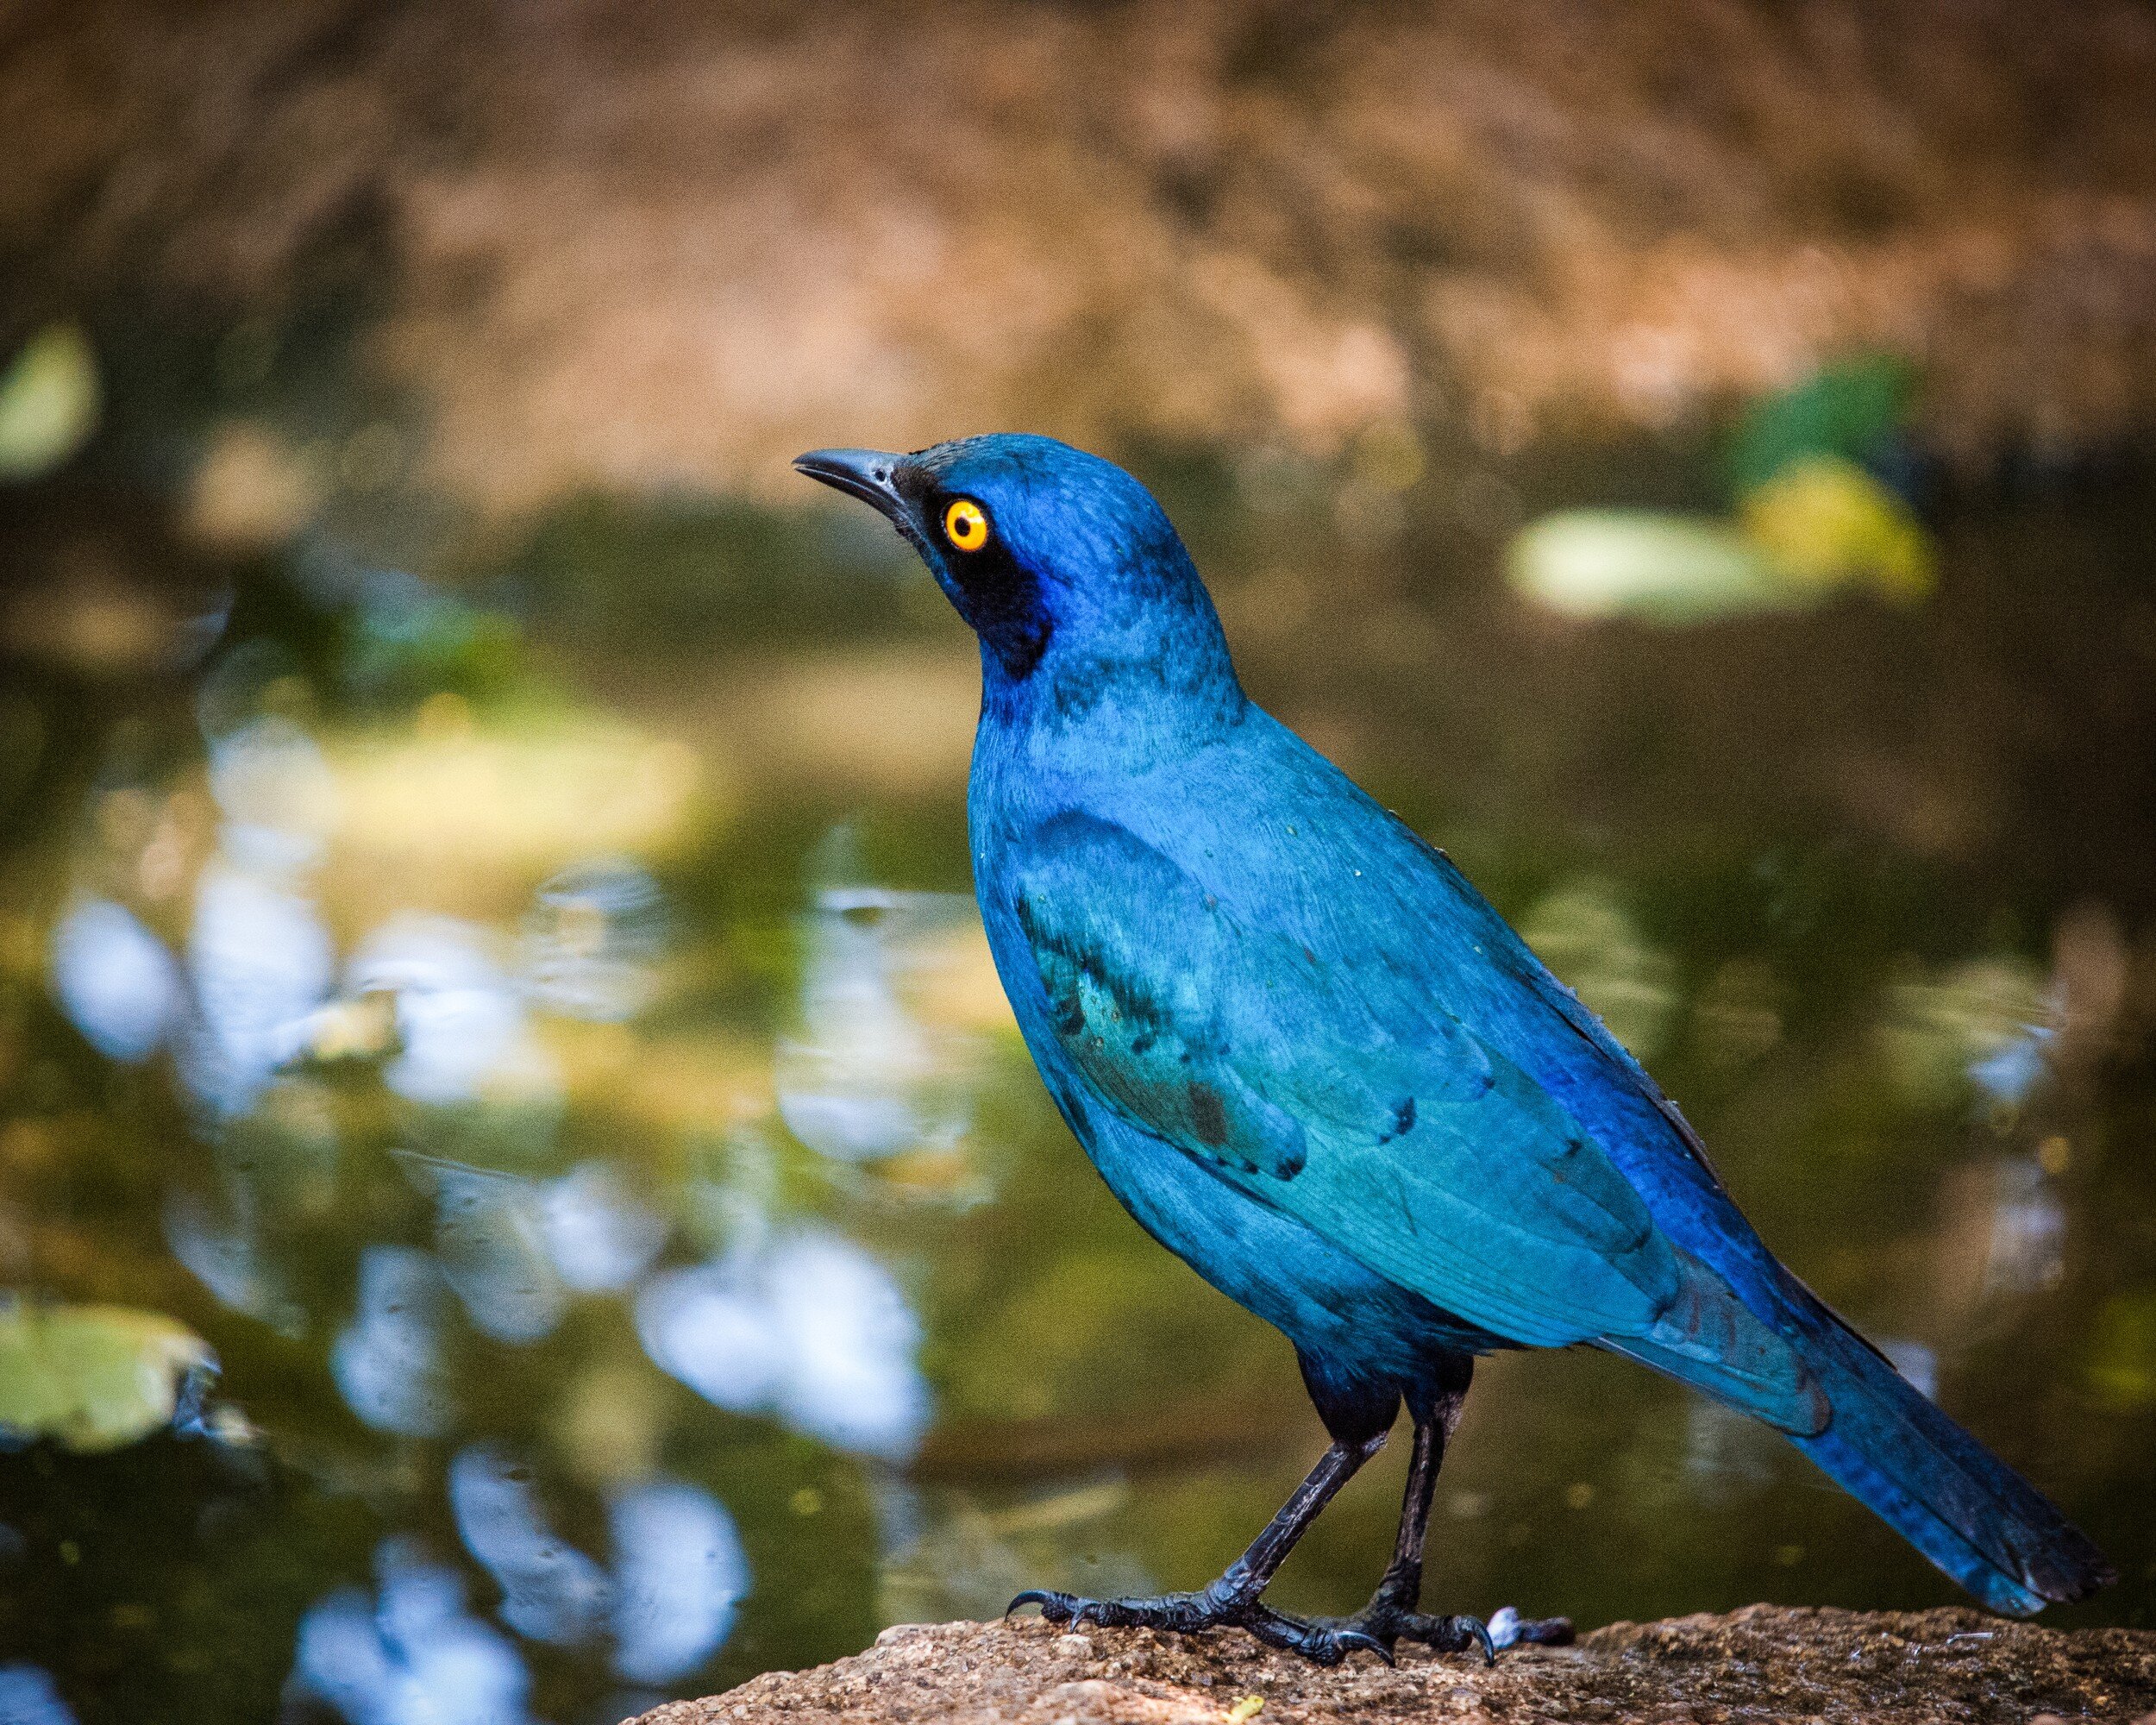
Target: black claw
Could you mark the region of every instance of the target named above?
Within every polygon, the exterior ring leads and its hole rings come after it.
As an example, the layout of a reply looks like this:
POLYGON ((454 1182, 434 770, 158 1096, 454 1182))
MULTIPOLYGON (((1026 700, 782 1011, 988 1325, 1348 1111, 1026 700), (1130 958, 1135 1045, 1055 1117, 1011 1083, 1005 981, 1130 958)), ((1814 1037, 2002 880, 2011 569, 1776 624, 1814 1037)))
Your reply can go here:
POLYGON ((1448 1620, 1450 1625, 1464 1626, 1479 1643, 1483 1653, 1486 1667, 1495 1665, 1496 1656, 1496 1648, 1486 1626, 1480 1619, 1466 1615, 1448 1620))
POLYGON ((1006 1618, 1027 1603, 1038 1605, 1045 1620, 1052 1623, 1061 1622, 1070 1615, 1078 1603, 1069 1596, 1050 1590, 1027 1589, 1013 1597, 1003 1614, 1006 1618))
POLYGON ((1396 1664, 1392 1649, 1376 1638, 1358 1630, 1347 1629, 1338 1632, 1337 1637, 1343 1653, 1359 1649, 1374 1653, 1389 1667, 1396 1664))

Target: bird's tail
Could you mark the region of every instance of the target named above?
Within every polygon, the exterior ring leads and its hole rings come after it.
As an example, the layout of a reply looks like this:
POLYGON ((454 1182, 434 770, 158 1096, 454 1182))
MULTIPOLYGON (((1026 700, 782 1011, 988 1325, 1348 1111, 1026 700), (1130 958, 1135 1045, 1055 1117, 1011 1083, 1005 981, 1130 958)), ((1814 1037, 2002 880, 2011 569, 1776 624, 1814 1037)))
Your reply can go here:
POLYGON ((2076 1600, 2116 1579, 2103 1552, 2034 1486, 1993 1455, 1898 1374, 1891 1364, 1823 1306, 1815 1305, 1801 1317, 1808 1333, 1800 1351, 1831 1403, 1832 1415, 1823 1431, 1790 1440, 1829 1476, 1885 1520, 1948 1575, 1996 1611, 2018 1616, 2032 1615, 2050 1603, 2076 1600))

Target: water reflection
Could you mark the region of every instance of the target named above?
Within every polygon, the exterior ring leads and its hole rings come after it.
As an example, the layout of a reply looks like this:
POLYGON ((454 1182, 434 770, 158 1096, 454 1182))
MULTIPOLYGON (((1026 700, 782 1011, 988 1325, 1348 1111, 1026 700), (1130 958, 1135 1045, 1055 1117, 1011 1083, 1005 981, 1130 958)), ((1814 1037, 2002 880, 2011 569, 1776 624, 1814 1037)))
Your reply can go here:
POLYGON ((1702 1396, 1687 1397, 1683 1452, 1684 1490, 1699 1493, 1708 1501, 1720 1502, 1758 1495, 1772 1483, 1784 1463, 1784 1448, 1777 1436, 1758 1423, 1702 1396))
POLYGON ((457 1527, 466 1546, 503 1590, 498 1614, 504 1623, 528 1639, 558 1644, 573 1644, 593 1635, 604 1622, 613 1590, 599 1564, 561 1540, 549 1527, 537 1502, 529 1468, 511 1463, 495 1445, 478 1445, 460 1452, 448 1468, 448 1493, 457 1527))
POLYGON ((227 1308, 258 1318, 286 1333, 296 1332, 304 1317, 284 1295, 274 1267, 266 1263, 252 1223, 251 1189, 238 1188, 246 1214, 240 1217, 222 1218, 210 1201, 185 1189, 173 1191, 164 1208, 163 1239, 174 1256, 227 1308))
POLYGON ((373 1598, 359 1589, 339 1590, 311 1608, 300 1622, 291 1684, 335 1709, 349 1725, 525 1725, 530 1674, 511 1641, 467 1610, 464 1582, 453 1569, 426 1560, 411 1541, 394 1538, 383 1542, 376 1554, 378 1591, 373 1598))
POLYGON ((1988 1297, 2025 1296, 2058 1285, 2066 1272, 2067 1216, 2057 1189, 2040 1163, 2032 1157, 2011 1157, 1994 1164, 1991 1224, 1984 1270, 1984 1289, 1988 1297))
POLYGON ((670 1683, 701 1667, 726 1637, 751 1580, 749 1567, 731 1517, 716 1498, 694 1485, 677 1481, 654 1481, 616 1493, 609 1504, 608 1520, 616 1560, 615 1670, 627 1680, 655 1685, 670 1683))
POLYGON ((105 900, 79 901, 60 922, 53 933, 52 964, 56 994, 65 1012, 93 1046, 109 1057, 127 1062, 144 1061, 160 1048, 184 999, 184 985, 170 951, 126 907, 105 900))
POLYGON ((928 1021, 911 995, 923 972, 945 959, 937 938, 973 919, 972 901, 954 894, 894 892, 865 884, 822 887, 804 930, 806 941, 798 1029, 780 1044, 775 1076, 780 1112, 793 1136, 824 1155, 841 1161, 868 1161, 906 1152, 950 1151, 969 1126, 968 1068, 971 1049, 963 1032, 928 1021))
MULTIPOLYGON (((153 701, 0 851, 0 1282, 30 1296, 179 1314, 226 1368, 213 1409, 174 1395, 170 1430, 96 1458, 60 1490, 27 1451, 0 1453, 0 1519, 24 1531, 0 1596, 0 1630, 82 1716, 205 1717, 224 1703, 122 1697, 103 1675, 135 1608, 160 1612, 159 1651, 265 1672, 252 1712, 362 1722, 568 1721, 856 1649, 883 1620, 993 1612, 1022 1584, 1135 1591, 1214 1573, 1276 1505, 1319 1440, 1286 1350, 1140 1235, 1087 1172, 1019 1051, 968 894, 956 782, 912 780, 848 812, 812 789, 686 756, 709 716, 655 693, 636 718, 583 706, 525 668, 506 609, 323 562, 307 581, 248 594, 187 706, 153 701), (167 1508, 182 1531, 115 1564, 98 1529, 167 1508), (9 1611, 56 1589, 85 1599, 78 1640, 9 1611), (241 1471, 232 1445, 175 1442, 176 1430, 261 1433, 241 1471)), ((2129 1508, 2156 1396, 2156 1311, 2130 1082, 2143 954, 2130 922, 2076 888, 2048 925, 1862 831, 1739 810, 1695 768, 1627 838, 1533 801, 1534 772, 1432 820, 1559 969, 1683 1098, 1739 1196, 1800 1271, 1891 1346, 1904 1372, 2071 1496, 2132 1564, 2153 1547, 2129 1508)), ((1631 1617, 1765 1596, 1930 1603, 1944 1584, 1820 1490, 1770 1432, 1645 1378, 1571 1359, 1492 1363, 1447 1469, 1435 1601, 1631 1617)), ((1397 1474, 1346 1495, 1283 1579, 1283 1604, 1338 1611, 1361 1603, 1388 1539, 1397 1474)), ((800 679, 853 698, 806 621, 800 679)), ((1564 706, 1505 692, 1503 735, 1564 706)), ((1394 716, 1366 721, 1373 750, 1407 748, 1394 716)), ((1354 681, 1311 695, 1353 712, 1354 681)))
POLYGON ((854 1242, 828 1228, 795 1227, 736 1248, 717 1262, 660 1275, 647 1284, 636 1300, 637 1329, 653 1361, 720 1407, 743 1413, 769 1408, 793 1427, 843 1449, 899 1458, 913 1452, 929 1421, 930 1398, 914 1358, 920 1339, 918 1321, 890 1272, 854 1242))
POLYGON ((654 967, 662 950, 668 922, 663 895, 648 873, 625 859, 608 857, 560 873, 538 888, 524 925, 525 967, 535 998, 553 1011, 596 1021, 611 1022, 629 1019, 651 1001, 657 983, 654 967))
POLYGON ((885 1510, 893 1532, 893 1553, 883 1570, 881 1594, 881 1614, 890 1622, 937 1622, 956 1617, 988 1621, 1001 1615, 1012 1596, 1029 1586, 1060 1587, 1100 1597, 1158 1591, 1158 1578, 1141 1557, 1120 1545, 1114 1517, 1127 1509, 1134 1494, 1126 1478, 1088 1480, 1006 1505, 987 1505, 966 1492, 896 1494, 885 1510))
POLYGON ((440 1339, 446 1312, 445 1287, 441 1270, 430 1256, 407 1246, 373 1244, 360 1253, 355 1314, 331 1346, 330 1365, 338 1387, 352 1413, 376 1429, 411 1436, 435 1436, 448 1428, 454 1407, 440 1339))
POLYGON ((567 1287, 583 1292, 618 1292, 634 1283, 661 1250, 667 1232, 664 1220, 637 1200, 611 1164, 590 1160, 543 1187, 537 1198, 537 1222, 545 1249, 557 1274, 567 1287))
POLYGON ((605 1507, 613 1571, 565 1542, 550 1527, 536 1496, 530 1471, 489 1444, 460 1452, 449 1469, 449 1495, 461 1538, 503 1592, 498 1618, 526 1640, 569 1646, 611 1634, 614 1670, 624 1678, 646 1684, 664 1684, 699 1668, 724 1640, 751 1578, 731 1516, 712 1495, 683 1481, 655 1478, 613 1490, 605 1507))
POLYGON ((335 973, 335 954, 329 933, 311 901, 272 879, 214 863, 198 881, 187 958, 198 1018, 179 1051, 181 1070, 196 1097, 225 1119, 243 1113, 258 1100, 273 1072, 301 1047, 299 1027, 329 992, 335 973))
POLYGON ((287 875, 321 860, 337 818, 337 793, 334 777, 318 746, 296 724, 280 716, 260 717, 222 734, 211 733, 209 747, 209 781, 211 795, 224 819, 219 838, 225 853, 236 866, 274 875, 287 875))
POLYGON ((1899 1374, 1927 1397, 1936 1399, 1940 1378, 1937 1351, 1923 1342, 1909 1338, 1888 1335, 1873 1337, 1880 1351, 1891 1362, 1899 1374))
POLYGON ((1643 1059, 1651 1059, 1660 1047, 1677 1006, 1673 962, 1645 938, 1608 883, 1591 879, 1564 883, 1537 901, 1520 924, 1520 932, 1543 961, 1560 974, 1618 1038, 1643 1059))
POLYGON ((469 1320, 481 1333, 507 1343, 530 1343, 553 1332, 567 1308, 567 1292, 544 1247, 539 1195, 528 1182, 487 1170, 406 1157, 405 1163, 423 1187, 431 1187, 436 1197, 435 1244, 442 1275, 463 1303, 469 1320))
POLYGON ((2045 1052, 2055 1033, 2055 1011, 2039 972, 2025 960, 2007 953, 1969 959, 1934 975, 1913 975, 1892 986, 1880 1036, 1896 1076, 1911 1095, 1931 1101, 1953 1095, 1970 1084, 1992 1102, 2013 1107, 2024 1101, 2045 1071, 2045 1052))
POLYGON ((448 1106, 487 1097, 549 1096, 557 1086, 551 1063, 530 1028, 526 1002, 498 956, 491 931, 454 919, 410 913, 397 915, 360 943, 348 968, 347 989, 356 996, 379 992, 393 996, 398 1051, 383 1074, 392 1089, 414 1101, 448 1106))

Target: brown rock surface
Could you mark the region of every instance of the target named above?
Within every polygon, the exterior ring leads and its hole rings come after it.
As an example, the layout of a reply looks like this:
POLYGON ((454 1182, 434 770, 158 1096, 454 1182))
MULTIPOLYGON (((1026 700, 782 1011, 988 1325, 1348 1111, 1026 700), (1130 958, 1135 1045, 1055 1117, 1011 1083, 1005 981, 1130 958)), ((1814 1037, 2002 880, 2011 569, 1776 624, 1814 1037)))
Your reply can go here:
POLYGON ((893 1627, 864 1653, 805 1672, 769 1672, 720 1696, 670 1703, 646 1715, 637 1725, 721 1725, 773 1718, 862 1721, 1037 1722, 1037 1725, 1175 1725, 1256 1716, 1249 1699, 1263 1699, 1263 1725, 1288 1721, 1592 1721, 1720 1722, 1809 1721, 2043 1722, 2044 1716, 2124 1722, 2156 1720, 2156 1633, 2120 1629, 2061 1631, 1952 1609, 1904 1614, 1754 1606, 1725 1615, 1700 1615, 1645 1625, 1617 1623, 1587 1635, 1574 1649, 1508 1649, 1495 1666, 1406 1647, 1395 1670, 1362 1657, 1329 1672, 1265 1648, 1238 1631, 1183 1638, 1092 1628, 1074 1634, 1039 1621, 893 1627))

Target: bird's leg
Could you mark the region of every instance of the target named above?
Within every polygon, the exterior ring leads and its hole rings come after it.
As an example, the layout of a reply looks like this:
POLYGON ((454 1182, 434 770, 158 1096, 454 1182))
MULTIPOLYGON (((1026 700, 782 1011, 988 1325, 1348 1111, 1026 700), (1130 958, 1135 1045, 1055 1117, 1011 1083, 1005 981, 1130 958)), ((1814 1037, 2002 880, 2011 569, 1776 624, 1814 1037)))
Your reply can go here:
POLYGON ((1077 1625, 1090 1622, 1109 1627, 1142 1627, 1186 1632, 1221 1626, 1239 1626, 1277 1646, 1294 1647, 1332 1665, 1355 1646, 1383 1651, 1372 1637, 1344 1629, 1330 1658, 1300 1645, 1299 1624, 1259 1604, 1259 1596, 1307 1527, 1349 1478, 1384 1445, 1384 1433, 1357 1442, 1336 1440, 1257 1539, 1220 1576, 1201 1590, 1156 1596, 1096 1600, 1052 1590, 1029 1590, 1014 1597, 1006 1613, 1028 1603, 1038 1604, 1049 1622, 1077 1625))
MULTIPOLYGON (((1526 1620, 1507 1609, 1496 1634, 1479 1619, 1465 1615, 1435 1616, 1419 1610, 1430 1510, 1447 1436, 1458 1414, 1459 1400, 1456 1398, 1415 1419, 1413 1444, 1393 1557, 1370 1602, 1354 1617, 1301 1622, 1288 1617, 1269 1627, 1321 1645, 1326 1637, 1346 1637, 1352 1647, 1376 1643, 1386 1659, 1401 1639, 1420 1642, 1441 1652, 1461 1652, 1479 1647, 1486 1659, 1493 1659, 1498 1646, 1523 1642, 1552 1646, 1570 1644, 1574 1628, 1569 1619, 1526 1620)), ((1322 1657, 1312 1647, 1299 1649, 1322 1657)))

